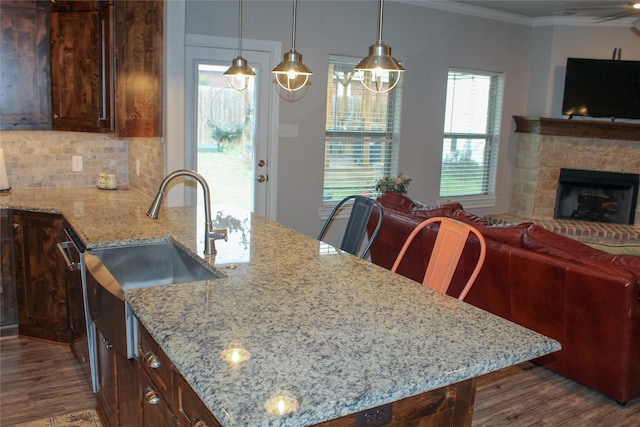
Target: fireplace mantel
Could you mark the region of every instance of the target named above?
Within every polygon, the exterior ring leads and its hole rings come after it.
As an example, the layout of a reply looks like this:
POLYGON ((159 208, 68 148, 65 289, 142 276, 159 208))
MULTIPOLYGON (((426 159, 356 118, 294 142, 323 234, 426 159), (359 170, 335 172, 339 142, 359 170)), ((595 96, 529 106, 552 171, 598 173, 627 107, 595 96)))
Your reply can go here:
POLYGON ((515 120, 516 126, 515 132, 542 135, 566 136, 573 137, 617 140, 632 141, 640 141, 640 124, 634 123, 626 123, 601 121, 547 118, 531 117, 521 116, 513 116, 515 120))

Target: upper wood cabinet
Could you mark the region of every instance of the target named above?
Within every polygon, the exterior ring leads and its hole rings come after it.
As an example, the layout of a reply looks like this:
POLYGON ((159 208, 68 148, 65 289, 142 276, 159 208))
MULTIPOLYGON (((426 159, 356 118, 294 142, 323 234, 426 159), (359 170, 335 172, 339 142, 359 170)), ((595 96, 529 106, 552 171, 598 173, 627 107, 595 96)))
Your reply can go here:
POLYGON ((0 54, 2 58, 0 69, 0 130, 46 129, 51 128, 49 20, 48 1, 15 1, 3 0, 0 4, 0 54))
POLYGON ((162 97, 163 29, 164 4, 163 0, 144 0, 134 1, 112 0, 76 1, 72 0, 42 1, 17 1, 3 0, 0 4, 0 22, 2 26, 0 45, 0 129, 49 129, 73 131, 114 132, 121 137, 161 137, 162 121, 162 97))
POLYGON ((164 2, 160 0, 139 0, 137 1, 116 1, 115 8, 116 30, 116 51, 118 60, 116 69, 117 79, 117 99, 116 110, 118 135, 125 137, 152 137, 161 136, 162 124, 162 96, 163 30, 164 2))
POLYGON ((51 34, 52 129, 57 130, 66 130, 96 132, 108 132, 114 130, 114 90, 113 55, 114 49, 113 34, 113 1, 73 1, 57 0, 51 7, 50 22, 51 34))

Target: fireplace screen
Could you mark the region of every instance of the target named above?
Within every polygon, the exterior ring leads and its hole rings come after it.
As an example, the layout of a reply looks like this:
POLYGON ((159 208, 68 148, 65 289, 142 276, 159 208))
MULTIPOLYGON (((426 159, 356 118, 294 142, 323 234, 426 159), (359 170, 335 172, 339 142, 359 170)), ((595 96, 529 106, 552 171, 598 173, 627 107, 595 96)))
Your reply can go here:
POLYGON ((569 169, 561 169, 558 186, 554 218, 562 219, 571 219, 587 221, 621 224, 634 224, 638 192, 639 174, 631 174, 569 169))

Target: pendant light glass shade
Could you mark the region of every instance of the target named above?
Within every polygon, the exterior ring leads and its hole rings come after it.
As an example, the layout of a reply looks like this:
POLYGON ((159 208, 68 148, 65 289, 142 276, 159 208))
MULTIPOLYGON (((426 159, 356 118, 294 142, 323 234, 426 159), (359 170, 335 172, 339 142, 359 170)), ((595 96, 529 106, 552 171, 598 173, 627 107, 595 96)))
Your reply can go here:
POLYGON ((235 89, 239 91, 243 91, 247 88, 249 79, 251 77, 255 77, 255 72, 249 67, 246 59, 242 57, 242 0, 239 0, 239 24, 238 47, 238 56, 232 60, 232 66, 223 74, 228 77, 230 85, 235 89))
POLYGON ((292 46, 291 50, 284 54, 284 58, 282 62, 271 71, 275 74, 276 82, 284 89, 288 91, 296 91, 303 88, 306 84, 310 75, 312 75, 311 70, 302 63, 302 55, 295 50, 296 17, 297 9, 297 0, 293 0, 292 42, 292 46))
POLYGON ((391 47, 382 41, 383 13, 383 0, 380 0, 379 7, 379 24, 378 39, 376 43, 369 47, 369 55, 360 61, 354 69, 362 72, 362 84, 369 91, 377 93, 383 93, 392 90, 397 84, 404 69, 391 55, 391 47))

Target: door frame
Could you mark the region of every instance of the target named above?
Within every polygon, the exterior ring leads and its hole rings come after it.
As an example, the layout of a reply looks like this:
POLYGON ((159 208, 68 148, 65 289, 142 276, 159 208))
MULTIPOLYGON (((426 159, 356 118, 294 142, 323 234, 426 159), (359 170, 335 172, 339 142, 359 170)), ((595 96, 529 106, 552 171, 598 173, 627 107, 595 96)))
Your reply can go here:
MULTIPOLYGON (((264 205, 264 215, 272 220, 276 218, 277 159, 278 149, 277 145, 278 141, 277 135, 278 123, 277 116, 279 101, 273 85, 269 85, 265 90, 259 90, 258 97, 261 93, 267 93, 268 99, 258 104, 267 105, 266 111, 259 110, 255 122, 266 122, 267 135, 258 135, 259 126, 255 135, 260 144, 266 144, 267 175, 268 180, 258 185, 264 185, 265 200, 264 205)), ((237 38, 233 38, 191 34, 187 34, 185 45, 185 69, 187 73, 193 73, 194 64, 190 62, 190 56, 188 52, 190 48, 205 48, 227 50, 237 53, 237 38)), ((193 77, 185 76, 185 95, 184 162, 186 167, 195 169, 197 155, 188 142, 195 138, 194 131, 186 117, 195 117, 195 103, 186 102, 189 97, 186 92, 194 89, 188 84, 193 81, 193 77)), ((247 39, 243 39, 243 55, 251 65, 251 52, 258 52, 263 56, 267 56, 270 63, 266 64, 267 69, 260 70, 260 73, 269 73, 264 80, 270 80, 270 75, 273 62, 279 57, 280 43, 247 39)), ((193 192, 186 192, 185 197, 185 204, 194 204, 193 192)), ((255 174, 256 167, 254 162, 253 169, 255 174)), ((256 152, 254 161, 258 160, 256 152)))
MULTIPOLYGON (((191 39, 196 38, 201 43, 209 43, 217 39, 218 43, 225 43, 229 47, 232 43, 237 46, 237 39, 187 34, 186 29, 186 16, 185 3, 180 1, 165 2, 166 9, 164 34, 165 38, 164 71, 166 76, 163 78, 164 90, 163 108, 164 112, 163 126, 164 162, 165 173, 173 170, 185 168, 185 97, 186 85, 185 78, 186 66, 185 55, 187 38, 191 39)), ((276 220, 278 142, 279 104, 276 88, 272 86, 269 112, 268 110, 270 127, 269 134, 269 178, 270 186, 267 204, 267 218, 276 220)), ((271 53, 272 62, 271 67, 275 67, 281 56, 282 46, 280 42, 253 40, 247 40, 243 38, 243 51, 254 49, 263 50, 271 53)), ((181 206, 185 204, 184 184, 176 183, 165 197, 168 206, 181 206)))

